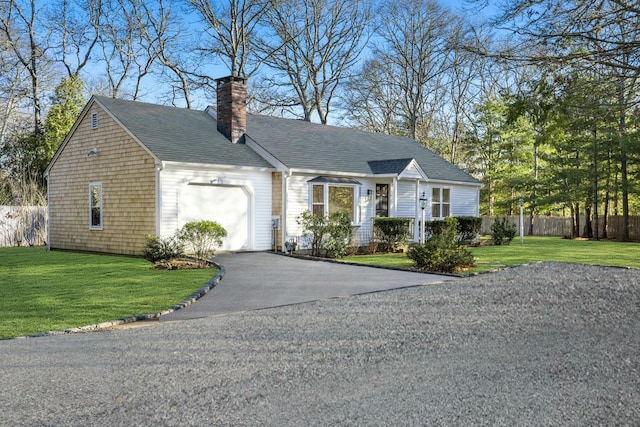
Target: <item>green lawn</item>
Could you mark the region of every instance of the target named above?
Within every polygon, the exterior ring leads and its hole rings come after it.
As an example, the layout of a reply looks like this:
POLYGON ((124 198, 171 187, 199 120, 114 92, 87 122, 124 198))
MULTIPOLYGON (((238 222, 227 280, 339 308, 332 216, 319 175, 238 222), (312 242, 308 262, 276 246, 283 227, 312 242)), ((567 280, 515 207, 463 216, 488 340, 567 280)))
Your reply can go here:
POLYGON ((180 302, 209 281, 218 271, 213 269, 168 271, 152 270, 149 261, 138 258, 57 251, 48 252, 42 247, 23 248, 0 248, 0 339, 54 330, 58 330, 115 320, 131 316, 162 311, 180 302))
MULTIPOLYGON (((470 249, 476 259, 477 266, 471 272, 492 269, 498 267, 509 266, 538 261, 555 261, 598 265, 631 267, 640 268, 640 244, 603 241, 570 240, 553 237, 525 237, 523 246, 517 237, 509 246, 484 246, 470 249)), ((401 268, 412 268, 412 261, 404 254, 381 254, 346 257, 343 261, 374 265, 391 266, 401 268)))

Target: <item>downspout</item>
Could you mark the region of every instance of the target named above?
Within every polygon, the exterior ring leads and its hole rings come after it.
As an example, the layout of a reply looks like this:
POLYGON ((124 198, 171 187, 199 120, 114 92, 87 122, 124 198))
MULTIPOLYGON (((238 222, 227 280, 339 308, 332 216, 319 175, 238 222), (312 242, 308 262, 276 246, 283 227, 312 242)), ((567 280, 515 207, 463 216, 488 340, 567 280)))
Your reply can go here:
POLYGON ((165 169, 165 163, 161 161, 161 162, 156 163, 155 171, 156 173, 155 179, 156 193, 156 210, 155 208, 156 216, 156 235, 160 235, 161 230, 162 216, 162 189, 160 175, 161 171, 165 169))
POLYGON ((280 222, 281 224, 281 236, 282 242, 281 251, 284 253, 288 253, 286 249, 287 224, 287 198, 288 179, 292 172, 282 171, 282 217, 280 222))

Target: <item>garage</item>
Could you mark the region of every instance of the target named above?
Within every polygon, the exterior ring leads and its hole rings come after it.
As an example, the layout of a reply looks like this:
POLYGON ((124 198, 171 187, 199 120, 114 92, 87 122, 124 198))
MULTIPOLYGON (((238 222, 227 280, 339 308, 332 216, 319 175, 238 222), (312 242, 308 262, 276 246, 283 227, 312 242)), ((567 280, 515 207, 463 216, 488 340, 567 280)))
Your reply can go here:
POLYGON ((216 221, 227 230, 228 235, 220 249, 232 251, 251 249, 249 242, 250 230, 250 199, 248 191, 241 186, 200 184, 190 183, 182 188, 179 197, 179 227, 190 221, 205 220, 216 221))

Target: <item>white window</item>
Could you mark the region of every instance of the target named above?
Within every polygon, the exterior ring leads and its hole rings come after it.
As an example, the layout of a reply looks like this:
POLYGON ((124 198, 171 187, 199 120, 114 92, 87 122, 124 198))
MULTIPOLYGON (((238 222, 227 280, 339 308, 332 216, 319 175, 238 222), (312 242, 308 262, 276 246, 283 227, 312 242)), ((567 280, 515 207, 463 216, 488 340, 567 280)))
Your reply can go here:
POLYGON ((93 112, 91 115, 91 129, 97 129, 98 127, 98 114, 97 112, 93 112))
POLYGON ((102 183, 89 183, 89 222, 91 230, 102 230, 103 225, 102 218, 103 220, 102 203, 102 183))
POLYGON ((357 198, 355 197, 356 185, 351 185, 324 183, 313 184, 311 187, 311 211, 314 215, 321 216, 328 216, 336 212, 342 212, 348 214, 351 219, 352 223, 356 223, 356 206, 355 202, 357 198))
POLYGON ((446 188, 432 188, 432 198, 431 205, 432 209, 431 218, 442 218, 450 216, 450 189, 446 188))

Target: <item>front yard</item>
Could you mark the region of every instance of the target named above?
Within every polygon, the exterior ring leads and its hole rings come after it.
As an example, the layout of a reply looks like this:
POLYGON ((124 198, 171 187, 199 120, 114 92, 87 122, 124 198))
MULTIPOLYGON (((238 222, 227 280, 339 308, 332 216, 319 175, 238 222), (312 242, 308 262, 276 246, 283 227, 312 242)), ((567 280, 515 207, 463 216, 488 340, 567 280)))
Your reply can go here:
MULTIPOLYGON (((571 240, 554 237, 528 237, 524 238, 524 244, 520 245, 518 236, 509 246, 483 246, 470 249, 476 260, 476 267, 466 272, 476 272, 540 261, 554 261, 598 265, 640 268, 640 244, 604 241, 571 240)), ((397 254, 381 254, 354 256, 343 258, 344 261, 373 265, 379 265, 410 269, 413 265, 411 260, 402 252, 397 254)))
POLYGON ((169 308, 182 301, 205 284, 218 273, 216 269, 163 271, 151 269, 151 263, 140 258, 55 251, 48 252, 42 247, 0 248, 0 339, 7 338, 104 322, 141 314, 158 312, 169 308))
MULTIPOLYGON (((204 285, 218 272, 214 269, 166 271, 152 270, 149 262, 139 258, 56 251, 48 252, 42 247, 24 248, 0 248, 0 301, 2 305, 0 312, 0 339, 94 324, 147 313, 153 313, 167 309, 180 302, 204 285)), ((507 246, 483 246, 471 249, 478 265, 468 272, 475 272, 539 261, 556 261, 573 263, 640 268, 640 244, 603 241, 564 240, 560 238, 526 237, 522 246, 517 239, 507 246)), ((405 253, 366 255, 346 257, 342 261, 412 269, 412 263, 405 253)))

